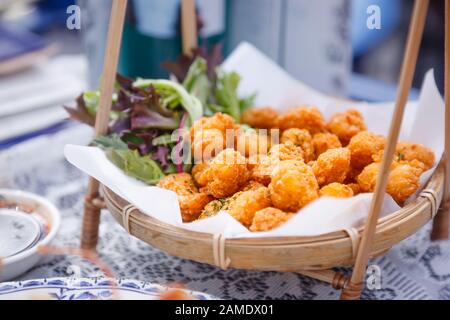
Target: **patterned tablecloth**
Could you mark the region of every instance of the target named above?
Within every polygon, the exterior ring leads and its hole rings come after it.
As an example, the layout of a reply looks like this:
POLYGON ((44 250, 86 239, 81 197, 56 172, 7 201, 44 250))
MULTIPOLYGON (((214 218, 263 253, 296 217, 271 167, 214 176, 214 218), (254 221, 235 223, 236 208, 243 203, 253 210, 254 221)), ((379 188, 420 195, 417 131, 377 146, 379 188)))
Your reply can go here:
MULTIPOLYGON (((101 257, 114 271, 116 276, 163 284, 175 282, 184 284, 190 289, 204 292, 226 299, 337 299, 340 293, 324 283, 293 273, 263 272, 236 270, 223 271, 215 267, 170 256, 129 235, 113 220, 112 216, 105 211, 102 215, 98 251, 101 257)), ((84 143, 88 141, 90 132, 85 127, 74 126, 53 136, 41 137, 14 147, 0 154, 0 186, 7 184, 12 187, 37 193, 48 198, 60 209, 62 217, 62 225, 54 244, 60 246, 78 246, 82 213, 82 200, 86 187, 87 177, 64 160, 62 152, 65 142, 84 143)), ((370 262, 381 267, 381 290, 364 290, 362 299, 450 299, 450 241, 436 242, 429 242, 430 223, 416 234, 394 247, 384 256, 370 262)), ((96 267, 75 256, 48 256, 35 267, 16 280, 79 275, 81 277, 94 277, 100 274, 96 267)))

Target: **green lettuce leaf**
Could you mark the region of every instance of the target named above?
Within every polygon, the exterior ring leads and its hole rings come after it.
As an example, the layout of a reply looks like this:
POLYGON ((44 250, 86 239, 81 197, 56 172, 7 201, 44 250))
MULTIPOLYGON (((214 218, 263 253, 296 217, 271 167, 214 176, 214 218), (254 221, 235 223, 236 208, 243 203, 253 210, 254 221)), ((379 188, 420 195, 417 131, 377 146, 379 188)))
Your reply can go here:
POLYGON ((187 74, 185 79, 182 84, 187 90, 191 94, 195 96, 199 99, 203 106, 207 106, 207 102, 212 90, 212 86, 211 82, 208 77, 208 68, 206 60, 198 56, 193 62, 190 67, 187 74))
POLYGON ((240 104, 239 99, 237 93, 237 88, 241 79, 239 75, 235 72, 226 72, 218 68, 217 73, 217 80, 216 87, 214 93, 217 104, 223 108, 223 111, 231 116, 238 122, 240 122, 240 104))
POLYGON ((132 85, 139 88, 145 88, 151 85, 153 85, 158 93, 161 97, 161 100, 164 105, 169 108, 173 108, 180 105, 188 112, 191 123, 192 123, 200 119, 203 115, 203 108, 202 104, 198 98, 190 94, 183 86, 179 84, 169 80, 159 79, 144 79, 138 78, 132 85))
POLYGON ((108 159, 121 169, 127 174, 150 185, 154 185, 158 183, 160 179, 164 177, 164 174, 161 169, 156 162, 151 159, 147 156, 140 156, 138 150, 133 150, 115 149, 109 148, 105 150, 108 159))
POLYGON ((108 159, 127 174, 150 185, 155 185, 165 175, 157 163, 148 156, 141 156, 137 150, 130 150, 125 142, 124 143, 118 135, 100 137, 94 140, 92 144, 100 147, 105 150, 105 154, 107 155, 108 159))

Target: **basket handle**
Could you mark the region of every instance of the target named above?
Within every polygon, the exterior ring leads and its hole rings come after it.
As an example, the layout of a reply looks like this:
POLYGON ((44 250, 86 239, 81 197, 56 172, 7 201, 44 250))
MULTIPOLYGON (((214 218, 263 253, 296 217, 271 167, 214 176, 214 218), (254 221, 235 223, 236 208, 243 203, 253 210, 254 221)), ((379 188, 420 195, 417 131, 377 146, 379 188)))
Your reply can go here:
MULTIPOLYGON (((127 0, 113 0, 112 8, 109 22, 108 33, 100 90, 99 106, 97 112, 95 126, 95 137, 101 136, 107 133, 111 108, 113 91, 115 82, 120 51, 121 42, 126 12, 127 0)), ((85 201, 85 207, 83 216, 81 240, 81 247, 84 249, 95 249, 98 239, 98 229, 100 221, 100 212, 101 208, 96 205, 95 201, 99 196, 99 182, 92 177, 89 179, 85 201)), ((181 6, 182 14, 182 28, 183 54, 190 56, 192 52, 197 46, 197 36, 195 6, 195 0, 182 0, 181 6)))
MULTIPOLYGON (((110 111, 111 111, 112 98, 116 76, 118 62, 120 51, 123 27, 125 19, 127 0, 113 0, 108 32, 100 90, 99 106, 97 111, 95 125, 95 136, 98 137, 106 134, 108 129, 110 111)), ((100 208, 91 203, 99 196, 99 182, 91 177, 89 180, 85 202, 85 206, 82 225, 81 244, 81 248, 86 249, 95 249, 98 239, 98 230, 100 218, 100 208)))
POLYGON ((445 5, 445 70, 444 74, 445 108, 445 141, 444 164, 445 173, 443 199, 437 215, 433 222, 433 226, 431 236, 431 240, 441 240, 448 239, 449 235, 450 187, 450 0, 446 0, 445 5))
POLYGON ((348 300, 359 299, 363 283, 365 272, 372 249, 376 227, 379 215, 387 185, 390 168, 393 159, 406 104, 412 83, 421 41, 429 5, 429 0, 415 0, 411 23, 409 30, 406 48, 400 75, 397 95, 394 113, 379 173, 377 179, 375 190, 371 204, 368 217, 366 221, 363 233, 351 279, 346 288, 343 289, 341 299, 348 300))
POLYGON ((197 48, 197 25, 196 21, 195 0, 182 0, 181 5, 181 15, 182 37, 182 46, 183 54, 189 57, 193 56, 192 55, 192 51, 197 48))

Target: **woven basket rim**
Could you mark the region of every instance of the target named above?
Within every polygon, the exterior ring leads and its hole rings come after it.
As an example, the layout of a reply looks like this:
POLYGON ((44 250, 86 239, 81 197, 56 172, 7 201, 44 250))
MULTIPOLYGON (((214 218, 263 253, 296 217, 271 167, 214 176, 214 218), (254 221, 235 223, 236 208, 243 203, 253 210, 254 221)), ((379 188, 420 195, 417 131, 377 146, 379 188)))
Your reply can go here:
MULTIPOLYGON (((266 237, 242 238, 230 238, 226 239, 227 245, 249 245, 253 246, 264 245, 294 245, 302 243, 316 243, 326 241, 333 241, 341 239, 348 239, 348 234, 343 230, 339 230, 328 233, 312 236, 288 236, 266 237)), ((174 236, 183 238, 210 241, 214 234, 209 233, 189 230, 163 222, 155 218, 145 214, 139 210, 135 210, 130 216, 130 220, 133 219, 142 226, 157 225, 159 231, 169 233, 174 236)), ((404 207, 385 216, 379 219, 377 225, 377 230, 384 228, 395 226, 401 226, 402 221, 406 219, 415 212, 427 205, 428 200, 422 197, 419 196, 404 207)), ((443 187, 443 181, 439 183, 439 176, 443 167, 443 162, 441 161, 422 190, 429 189, 434 190, 440 195, 443 187)), ((102 185, 102 189, 106 200, 110 205, 114 206, 116 210, 122 211, 124 206, 122 206, 112 197, 114 196, 121 200, 128 206, 129 202, 122 198, 107 187, 102 185)), ((356 228, 360 234, 364 230, 364 226, 356 228)))

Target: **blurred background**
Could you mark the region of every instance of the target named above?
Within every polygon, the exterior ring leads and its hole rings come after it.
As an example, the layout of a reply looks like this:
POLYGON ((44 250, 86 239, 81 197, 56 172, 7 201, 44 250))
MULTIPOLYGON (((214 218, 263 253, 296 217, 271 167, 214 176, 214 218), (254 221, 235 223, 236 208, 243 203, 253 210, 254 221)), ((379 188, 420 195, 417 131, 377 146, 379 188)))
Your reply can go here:
MULTIPOLYGON (((326 93, 370 101, 386 101, 395 99, 395 85, 399 72, 413 1, 406 0, 197 0, 199 42, 208 46, 220 42, 224 57, 242 41, 251 42, 295 77, 326 93), (380 29, 368 29, 367 21, 373 13, 373 5, 380 9, 380 29)), ((71 125, 62 106, 74 100, 82 90, 97 89, 101 73, 111 0, 0 0, 0 150, 5 150, 26 140, 60 131, 71 125)), ((179 0, 130 0, 122 44, 119 71, 127 76, 156 77, 168 77, 167 73, 161 66, 162 62, 176 59, 181 50, 179 0)), ((433 67, 440 92, 443 88, 444 12, 444 1, 432 0, 414 83, 414 88, 419 88, 425 72, 433 67)), ((416 98, 418 90, 412 90, 411 97, 416 98)))

